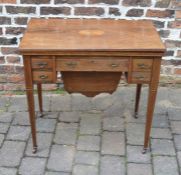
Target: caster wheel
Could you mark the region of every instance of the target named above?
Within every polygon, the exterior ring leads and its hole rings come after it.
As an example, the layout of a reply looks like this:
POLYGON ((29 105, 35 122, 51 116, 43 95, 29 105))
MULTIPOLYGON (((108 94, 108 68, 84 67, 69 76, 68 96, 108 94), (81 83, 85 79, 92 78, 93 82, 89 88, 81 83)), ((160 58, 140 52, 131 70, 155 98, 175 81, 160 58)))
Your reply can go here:
POLYGON ((37 151, 37 146, 35 148, 34 146, 32 152, 34 155, 37 151))

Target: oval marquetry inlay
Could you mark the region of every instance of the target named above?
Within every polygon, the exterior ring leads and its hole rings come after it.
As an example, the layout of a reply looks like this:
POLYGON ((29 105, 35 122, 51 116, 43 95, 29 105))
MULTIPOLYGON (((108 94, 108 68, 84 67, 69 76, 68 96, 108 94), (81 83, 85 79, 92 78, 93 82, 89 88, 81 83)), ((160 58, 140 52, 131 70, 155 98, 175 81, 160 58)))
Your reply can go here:
POLYGON ((88 36, 92 36, 96 35, 99 36, 104 34, 104 31, 100 30, 96 30, 92 29, 93 30, 81 30, 80 29, 79 34, 88 36))

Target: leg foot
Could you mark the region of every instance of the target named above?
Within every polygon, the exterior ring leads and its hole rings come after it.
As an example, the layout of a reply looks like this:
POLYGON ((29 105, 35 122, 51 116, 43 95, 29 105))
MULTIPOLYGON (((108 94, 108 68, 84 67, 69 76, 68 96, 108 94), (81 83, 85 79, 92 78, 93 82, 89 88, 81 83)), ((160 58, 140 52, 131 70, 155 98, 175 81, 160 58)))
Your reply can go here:
POLYGON ((137 119, 138 117, 138 113, 136 111, 134 114, 134 118, 137 119))
POLYGON ((148 148, 143 148, 142 153, 142 154, 146 154, 148 150, 148 148))
POLYGON ((41 119, 44 115, 44 113, 43 112, 39 112, 39 116, 41 119))
POLYGON ((34 146, 32 152, 34 155, 37 151, 37 146, 35 148, 34 146))

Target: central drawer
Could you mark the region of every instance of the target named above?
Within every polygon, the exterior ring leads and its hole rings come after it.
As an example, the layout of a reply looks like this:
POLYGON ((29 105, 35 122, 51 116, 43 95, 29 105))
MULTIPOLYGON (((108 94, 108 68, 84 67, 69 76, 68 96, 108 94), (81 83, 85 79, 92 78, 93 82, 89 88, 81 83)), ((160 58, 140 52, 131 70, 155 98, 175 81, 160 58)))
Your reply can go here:
POLYGON ((129 63, 129 58, 90 58, 57 58, 56 61, 56 71, 87 71, 106 72, 119 72, 128 71, 129 63))

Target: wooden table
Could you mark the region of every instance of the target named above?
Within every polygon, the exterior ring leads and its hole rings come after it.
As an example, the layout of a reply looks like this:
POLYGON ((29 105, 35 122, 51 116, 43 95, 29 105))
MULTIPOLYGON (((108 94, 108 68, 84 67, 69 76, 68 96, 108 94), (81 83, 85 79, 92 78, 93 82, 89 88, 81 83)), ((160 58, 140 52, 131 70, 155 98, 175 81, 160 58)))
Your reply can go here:
POLYGON ((149 86, 145 131, 144 150, 148 149, 149 143, 149 139, 155 103, 160 72, 161 58, 164 54, 165 48, 161 41, 157 32, 151 21, 104 20, 84 19, 31 19, 20 45, 19 49, 23 57, 26 89, 33 144, 33 152, 35 153, 37 149, 34 99, 33 88, 33 84, 37 84, 40 111, 43 112, 42 103, 42 89, 41 84, 46 83, 56 83, 57 79, 57 72, 61 71, 66 90, 71 93, 74 92, 80 92, 88 96, 93 96, 101 92, 107 92, 111 93, 115 90, 120 78, 122 72, 124 72, 127 78, 127 82, 133 84, 137 84, 135 110, 135 117, 137 117, 140 95, 142 84, 148 84, 149 86))

